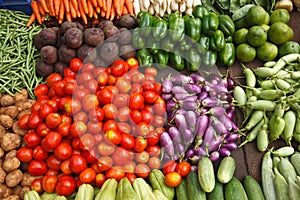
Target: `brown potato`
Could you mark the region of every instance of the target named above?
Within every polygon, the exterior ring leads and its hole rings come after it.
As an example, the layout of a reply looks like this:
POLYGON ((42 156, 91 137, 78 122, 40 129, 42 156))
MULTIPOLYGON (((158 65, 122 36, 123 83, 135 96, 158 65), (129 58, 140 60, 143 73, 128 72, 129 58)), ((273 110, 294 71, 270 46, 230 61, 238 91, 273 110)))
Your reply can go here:
POLYGON ((32 181, 36 179, 36 177, 29 174, 29 172, 25 172, 23 175, 21 182, 21 186, 25 187, 26 186, 30 186, 32 181))
POLYGON ((20 199, 24 199, 24 197, 25 193, 26 193, 31 190, 30 189, 28 186, 24 186, 26 187, 21 187, 21 190, 18 192, 20 199))
POLYGON ((28 109, 20 112, 19 113, 17 117, 19 119, 20 118, 25 114, 31 114, 31 109, 28 109))
POLYGON ((27 130, 22 129, 18 126, 18 122, 16 121, 15 121, 12 128, 14 133, 19 134, 17 135, 24 136, 27 132, 27 130))
POLYGON ((1 105, 2 106, 6 107, 7 106, 13 105, 15 102, 12 96, 8 95, 4 95, 4 97, 3 95, 0 101, 1 105))
POLYGON ((12 189, 7 186, 8 185, 2 184, 0 182, 0 199, 5 198, 11 195, 12 193, 12 189))
POLYGON ((11 116, 4 114, 0 114, 0 124, 6 128, 12 128, 14 121, 14 120, 11 116))
POLYGON ((24 100, 25 99, 16 101, 15 105, 16 105, 19 111, 20 112, 26 110, 31 109, 32 106, 35 102, 35 100, 28 99, 24 100))
POLYGON ((12 133, 8 133, 6 134, 2 137, 1 144, 1 148, 5 151, 10 151, 16 149, 21 145, 22 141, 21 137, 19 135, 12 133))
POLYGON ((22 179, 23 174, 21 170, 17 169, 17 170, 12 171, 9 173, 7 175, 5 179, 6 185, 9 187, 14 187, 18 185, 22 179))
POLYGON ((15 102, 19 100, 24 100, 28 99, 28 93, 26 89, 22 89, 21 92, 16 92, 14 97, 13 97, 15 102))
POLYGON ((19 200, 20 199, 19 195, 15 194, 11 195, 10 196, 3 199, 1 200, 19 200))
POLYGON ((0 183, 4 183, 5 182, 5 178, 7 174, 1 166, 0 171, 0 183))
POLYGON ((5 107, 3 110, 3 113, 0 114, 5 114, 11 116, 12 118, 16 118, 18 114, 18 108, 15 106, 7 106, 9 107, 5 107))
POLYGON ((11 158, 5 159, 2 166, 3 168, 6 172, 10 172, 15 170, 19 168, 21 164, 20 160, 16 157, 11 158))

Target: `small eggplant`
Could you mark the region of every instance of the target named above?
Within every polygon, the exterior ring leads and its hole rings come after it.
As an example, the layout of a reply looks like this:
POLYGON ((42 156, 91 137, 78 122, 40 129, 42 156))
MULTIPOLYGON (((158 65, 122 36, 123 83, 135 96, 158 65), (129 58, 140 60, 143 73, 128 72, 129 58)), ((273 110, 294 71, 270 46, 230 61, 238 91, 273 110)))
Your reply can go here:
POLYGON ((233 120, 235 112, 235 110, 232 106, 232 108, 227 110, 226 114, 229 119, 232 120, 233 120))
POLYGON ((203 138, 203 144, 205 147, 209 147, 213 140, 215 140, 216 136, 216 132, 212 126, 208 126, 207 130, 206 130, 204 135, 203 138))
POLYGON ((230 143, 235 141, 241 136, 237 133, 233 133, 229 134, 225 137, 225 141, 227 141, 227 143, 230 143))
POLYGON ((172 91, 173 83, 172 85, 172 80, 170 78, 166 78, 163 82, 162 87, 162 92, 165 93, 170 93, 172 91))
POLYGON ((222 84, 221 86, 218 82, 217 84, 212 84, 210 85, 211 89, 212 89, 218 93, 225 92, 225 93, 228 92, 227 88, 225 88, 222 84))
POLYGON ((197 136, 198 137, 202 138, 206 131, 208 126, 209 126, 210 120, 208 116, 206 115, 200 115, 197 122, 196 132, 197 136))
POLYGON ((196 165, 192 165, 191 167, 191 171, 196 172, 198 171, 198 166, 196 165))
POLYGON ((225 110, 223 106, 218 106, 216 107, 212 107, 209 111, 209 112, 212 116, 219 117, 224 115, 225 114, 225 110))
POLYGON ((208 148, 208 152, 210 152, 218 150, 221 145, 222 141, 223 143, 224 138, 220 136, 218 136, 214 139, 213 139, 211 143, 209 144, 208 148))
POLYGON ((237 144, 234 142, 229 142, 231 143, 226 143, 221 146, 227 149, 232 150, 238 149, 236 148, 238 147, 237 144))
POLYGON ((223 135, 228 133, 229 132, 223 123, 215 118, 212 120, 212 124, 215 129, 216 129, 217 133, 221 134, 223 135))
POLYGON ((219 101, 217 98, 213 97, 208 97, 204 99, 203 98, 202 102, 201 102, 204 107, 213 107, 218 106, 220 102, 219 101))
POLYGON ((179 86, 174 86, 172 89, 172 93, 177 94, 177 93, 184 94, 188 94, 188 93, 183 87, 179 86))
POLYGON ((192 74, 189 76, 193 79, 194 83, 200 84, 198 83, 204 83, 205 82, 205 78, 198 74, 192 74))
POLYGON ((220 120, 228 131, 231 131, 233 127, 232 126, 232 120, 228 117, 225 115, 223 115, 219 117, 220 120))
POLYGON ((197 97, 198 101, 201 101, 208 97, 209 97, 209 95, 207 91, 203 91, 198 95, 198 99, 197 97))
POLYGON ((181 104, 181 108, 188 111, 195 110, 198 108, 197 102, 195 101, 183 101, 181 104))
POLYGON ((176 144, 175 147, 175 155, 174 159, 176 160, 183 157, 185 150, 186 150, 183 144, 176 144))
POLYGON ((227 89, 229 90, 233 90, 236 85, 236 83, 234 79, 229 76, 227 78, 227 89))
POLYGON ((173 97, 171 93, 164 93, 161 95, 164 100, 169 100, 173 97))
POLYGON ((185 158, 188 159, 189 159, 194 156, 195 153, 193 149, 188 149, 185 154, 185 158))
POLYGON ((181 74, 177 75, 176 75, 172 77, 172 81, 175 85, 179 85, 182 86, 188 83, 194 83, 193 79, 189 76, 181 74))
POLYGON ((191 95, 193 96, 188 96, 183 100, 186 101, 197 101, 197 98, 199 98, 195 95, 191 95))
POLYGON ((185 115, 188 126, 194 130, 195 130, 197 119, 196 113, 193 111, 187 111, 185 115))
POLYGON ((188 159, 191 161, 192 165, 197 165, 199 160, 200 160, 200 156, 195 154, 192 158, 188 159))
POLYGON ((190 146, 190 145, 193 141, 195 137, 195 136, 191 130, 187 129, 184 131, 183 138, 183 139, 185 146, 190 146))
POLYGON ((220 156, 221 155, 225 157, 227 157, 231 155, 231 151, 229 149, 222 147, 219 149, 220 156))
POLYGON ((167 101, 166 106, 166 111, 171 112, 169 111, 176 110, 177 104, 173 99, 171 99, 167 101))
POLYGON ((162 134, 161 132, 160 138, 160 142, 162 147, 169 146, 167 145, 172 144, 172 140, 169 134, 170 133, 164 132, 162 134))
POLYGON ((205 156, 206 155, 206 151, 205 147, 201 146, 198 147, 194 150, 195 154, 201 157, 205 156))
POLYGON ((189 84, 185 84, 184 87, 185 90, 190 93, 199 94, 201 91, 202 90, 200 86, 195 84, 187 83, 189 84))
POLYGON ((187 130, 187 123, 184 115, 182 114, 177 113, 175 117, 175 123, 178 128, 180 132, 183 131, 187 130))
POLYGON ((220 155, 221 154, 217 151, 212 151, 214 152, 211 152, 209 156, 211 161, 213 162, 219 159, 220 155))
POLYGON ((181 135, 179 131, 176 127, 173 126, 169 128, 168 132, 173 142, 177 144, 181 142, 182 138, 181 139, 181 135))

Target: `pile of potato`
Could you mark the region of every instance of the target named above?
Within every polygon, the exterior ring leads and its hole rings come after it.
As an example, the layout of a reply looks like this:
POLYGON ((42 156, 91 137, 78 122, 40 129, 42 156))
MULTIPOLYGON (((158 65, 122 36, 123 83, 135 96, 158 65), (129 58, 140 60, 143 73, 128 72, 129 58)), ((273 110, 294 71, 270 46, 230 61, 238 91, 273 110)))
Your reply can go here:
POLYGON ((28 98, 28 94, 25 89, 20 92, 21 93, 17 92, 14 96, 0 94, 0 200, 14 200, 23 199, 24 193, 29 191, 29 187, 32 181, 36 178, 26 173, 23 174, 22 169, 27 166, 22 165, 20 161, 16 156, 17 150, 24 144, 22 139, 26 132, 26 130, 23 130, 18 127, 17 121, 23 114, 31 112, 31 106, 35 101, 28 98))

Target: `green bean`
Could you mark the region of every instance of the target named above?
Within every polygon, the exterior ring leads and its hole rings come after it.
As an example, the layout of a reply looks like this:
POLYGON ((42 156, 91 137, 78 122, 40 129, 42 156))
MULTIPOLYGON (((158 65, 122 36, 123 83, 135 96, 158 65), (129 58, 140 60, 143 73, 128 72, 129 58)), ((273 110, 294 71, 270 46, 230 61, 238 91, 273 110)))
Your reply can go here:
MULTIPOLYGON (((250 116, 252 112, 252 109, 248 107, 245 107, 244 116, 244 120, 242 124, 243 124, 247 121, 250 116)), ((248 98, 247 102, 252 102, 257 101, 257 97, 256 96, 252 96, 248 98)))
POLYGON ((264 80, 260 82, 260 87, 262 87, 264 89, 275 89, 275 84, 274 80, 264 80))
POLYGON ((267 61, 269 62, 265 62, 263 66, 266 67, 272 67, 277 63, 274 61, 267 61))
POLYGON ((291 89, 291 84, 284 80, 280 79, 276 79, 275 83, 278 88, 284 91, 287 91, 291 89))
POLYGON ((284 129, 285 125, 285 120, 281 117, 274 115, 273 115, 270 120, 269 125, 269 132, 270 130, 269 138, 271 142, 277 139, 282 133, 284 129))
POLYGON ((275 182, 276 195, 278 200, 289 200, 289 187, 288 183, 285 179, 279 172, 277 168, 274 168, 275 179, 274 184, 275 182))
POLYGON ((256 79, 255 75, 252 70, 253 69, 247 68, 245 66, 244 71, 244 72, 246 80, 246 85, 249 87, 255 87, 256 83, 256 79))
POLYGON ((261 78, 265 78, 273 75, 274 74, 276 73, 274 72, 273 68, 263 67, 259 67, 253 70, 255 75, 261 78))
POLYGON ((238 146, 241 147, 246 144, 255 140, 261 127, 264 123, 264 119, 263 119, 250 131, 251 132, 247 134, 246 139, 238 146))
POLYGON ((274 111, 276 104, 275 102, 267 100, 258 100, 254 102, 247 102, 246 105, 247 106, 251 108, 251 109, 255 109, 263 111, 274 111))
POLYGON ((300 79, 300 71, 294 71, 292 72, 291 73, 291 78, 295 80, 296 80, 300 79))
POLYGON ((283 129, 283 134, 281 134, 282 138, 285 140, 286 144, 291 146, 291 142, 294 130, 296 123, 296 114, 291 110, 290 110, 286 112, 284 116, 285 124, 284 131, 283 129))
POLYGON ((242 130, 242 131, 246 131, 250 130, 255 126, 263 119, 264 115, 264 111, 260 110, 255 110, 252 114, 247 124, 246 125, 242 130))
POLYGON ((257 143, 257 149, 261 152, 263 152, 267 150, 269 142, 268 129, 268 125, 269 121, 267 116, 265 114, 264 119, 264 123, 258 132, 256 143, 257 143))
POLYGON ((281 90, 277 90, 269 89, 270 90, 265 90, 261 91, 260 95, 259 93, 259 98, 267 100, 274 100, 279 98, 283 96, 284 95, 286 94, 281 90))
POLYGON ((287 157, 292 155, 292 153, 293 155, 295 151, 293 147, 289 146, 283 146, 285 147, 281 147, 277 149, 274 151, 272 151, 273 156, 282 157, 287 157))
POLYGON ((274 181, 275 175, 273 171, 273 164, 270 151, 269 151, 264 154, 262 161, 261 173, 263 174, 261 175, 262 181, 262 187, 266 200, 276 200, 276 192, 275 185, 274 181))
POLYGON ((236 86, 233 91, 233 94, 235 101, 239 104, 237 105, 242 106, 246 104, 247 98, 246 94, 243 88, 239 86, 236 86))
POLYGON ((289 54, 284 56, 279 59, 273 67, 272 69, 276 72, 274 73, 276 73, 284 67, 287 63, 291 63, 297 61, 299 61, 300 59, 300 54, 296 54, 296 53, 294 54, 289 54))

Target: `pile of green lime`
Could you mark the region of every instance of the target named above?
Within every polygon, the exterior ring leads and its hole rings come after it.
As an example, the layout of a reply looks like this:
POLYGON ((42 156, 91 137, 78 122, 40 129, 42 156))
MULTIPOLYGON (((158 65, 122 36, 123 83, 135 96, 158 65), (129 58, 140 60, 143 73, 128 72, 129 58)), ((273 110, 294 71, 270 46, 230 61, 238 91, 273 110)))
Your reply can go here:
POLYGON ((264 10, 264 8, 258 5, 253 5, 241 21, 240 19, 236 27, 240 28, 235 32, 233 39, 236 46, 236 56, 240 61, 245 63, 250 62, 257 57, 259 59, 263 61, 269 61, 273 60, 278 56, 285 55, 291 53, 300 53, 300 47, 298 43, 299 42, 291 41, 294 36, 294 33, 292 29, 288 24, 290 17, 290 13, 285 9, 279 9, 275 10, 270 14, 264 10))

